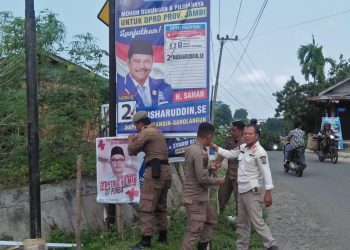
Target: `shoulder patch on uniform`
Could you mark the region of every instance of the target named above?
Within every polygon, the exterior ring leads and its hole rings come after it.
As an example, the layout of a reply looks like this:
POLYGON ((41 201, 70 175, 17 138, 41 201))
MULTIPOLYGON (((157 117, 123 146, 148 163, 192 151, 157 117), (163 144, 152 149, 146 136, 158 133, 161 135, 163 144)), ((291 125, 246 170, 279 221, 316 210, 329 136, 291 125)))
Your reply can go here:
POLYGON ((260 159, 261 160, 263 164, 267 164, 267 156, 261 156, 260 159))

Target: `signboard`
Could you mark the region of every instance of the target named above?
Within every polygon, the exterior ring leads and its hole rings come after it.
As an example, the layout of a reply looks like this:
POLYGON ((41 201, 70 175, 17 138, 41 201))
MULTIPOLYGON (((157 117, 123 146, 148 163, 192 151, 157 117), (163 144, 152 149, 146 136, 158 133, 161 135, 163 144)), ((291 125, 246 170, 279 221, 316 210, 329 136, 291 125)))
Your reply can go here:
POLYGON ((321 131, 323 128, 323 124, 327 122, 331 124, 331 128, 334 132, 337 137, 338 135, 338 149, 344 149, 343 139, 342 134, 340 118, 338 117, 322 117, 321 131))
POLYGON ((141 110, 147 111, 152 122, 164 132, 186 135, 194 135, 200 123, 209 121, 209 36, 210 24, 209 20, 210 6, 210 0, 181 0, 151 1, 137 0, 133 1, 121 0, 116 0, 116 50, 117 72, 117 135, 135 133, 135 129, 132 123, 132 117, 135 112, 141 110))
POLYGON ((129 156, 127 150, 127 139, 119 139, 111 137, 104 138, 96 138, 96 156, 97 161, 96 165, 97 171, 97 202, 104 203, 138 203, 140 199, 140 189, 139 172, 143 163, 143 154, 136 156, 129 156))
POLYGON ((108 26, 109 26, 109 1, 107 0, 102 8, 98 14, 98 19, 108 26))

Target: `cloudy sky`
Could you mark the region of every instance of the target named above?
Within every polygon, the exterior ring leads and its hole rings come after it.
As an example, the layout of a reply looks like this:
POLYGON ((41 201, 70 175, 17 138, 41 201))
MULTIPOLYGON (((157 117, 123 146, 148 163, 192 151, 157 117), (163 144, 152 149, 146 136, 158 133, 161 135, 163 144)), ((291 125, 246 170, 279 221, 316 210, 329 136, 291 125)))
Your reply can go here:
MULTIPOLYGON (((313 33, 317 43, 323 45, 324 55, 337 59, 342 53, 346 58, 350 58, 350 48, 349 44, 350 32, 348 26, 350 18, 350 1, 346 0, 295 0, 291 1, 283 0, 269 0, 245 55, 237 68, 236 66, 249 39, 245 39, 240 42, 226 42, 224 50, 218 95, 218 99, 230 105, 232 110, 243 107, 248 110, 250 117, 266 118, 274 116, 274 109, 277 105, 271 93, 281 89, 286 81, 293 75, 300 82, 304 84, 304 80, 300 73, 300 67, 296 57, 296 52, 299 46, 311 42, 313 33), (335 14, 336 15, 313 22, 308 21, 328 16, 335 14), (293 26, 300 23, 304 24, 293 26)), ((68 31, 68 40, 74 35, 89 32, 98 38, 98 42, 101 47, 108 50, 108 28, 95 17, 106 0, 35 0, 35 7, 37 11, 47 8, 59 14, 59 18, 66 24, 68 31)), ((219 42, 215 39, 220 30, 221 35, 232 34, 239 6, 241 0, 221 0, 221 11, 219 16, 219 0, 211 0, 212 26, 211 24, 213 47, 211 65, 212 81, 215 80, 216 69, 219 51, 219 42)), ((241 39, 246 36, 258 14, 264 0, 243 0, 241 9, 235 33, 241 39)), ((0 10, 12 11, 16 16, 24 16, 24 0, 0 0, 0 10)))

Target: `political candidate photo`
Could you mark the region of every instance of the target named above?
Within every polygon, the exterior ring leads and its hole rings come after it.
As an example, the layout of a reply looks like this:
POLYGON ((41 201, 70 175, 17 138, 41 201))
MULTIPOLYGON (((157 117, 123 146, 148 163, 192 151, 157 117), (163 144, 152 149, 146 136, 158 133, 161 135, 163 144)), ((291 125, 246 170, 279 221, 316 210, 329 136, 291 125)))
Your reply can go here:
POLYGON ((145 107, 156 107, 162 105, 172 103, 172 87, 162 79, 156 79, 151 77, 150 74, 152 70, 154 61, 154 52, 151 42, 144 40, 133 40, 129 47, 127 55, 127 61, 128 73, 124 78, 118 74, 117 83, 117 88, 119 99, 119 101, 135 101, 137 110, 145 107))
POLYGON ((98 138, 96 145, 97 162, 96 166, 97 176, 97 186, 98 190, 97 201, 103 203, 120 203, 139 202, 139 192, 140 188, 139 179, 139 167, 138 158, 134 156, 129 156, 127 152, 127 147, 126 140, 109 137, 105 138, 98 138))

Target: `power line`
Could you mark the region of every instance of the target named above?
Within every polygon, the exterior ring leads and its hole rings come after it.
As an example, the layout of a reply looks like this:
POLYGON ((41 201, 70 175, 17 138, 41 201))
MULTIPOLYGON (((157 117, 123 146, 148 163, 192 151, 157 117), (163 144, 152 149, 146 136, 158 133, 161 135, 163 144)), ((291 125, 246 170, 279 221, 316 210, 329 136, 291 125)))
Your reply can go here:
POLYGON ((239 8, 238 11, 235 22, 234 27, 232 32, 231 37, 233 37, 235 32, 239 17, 240 13, 243 0, 240 0, 239 8))
POLYGON ((258 23, 259 22, 263 12, 265 8, 268 1, 269 0, 265 0, 256 18, 253 23, 253 24, 248 32, 244 37, 239 40, 242 41, 246 39, 252 35, 253 35, 253 34, 258 23))
MULTIPOLYGON (((244 64, 248 70, 253 76, 260 85, 263 90, 268 98, 272 98, 271 97, 274 92, 269 86, 267 82, 256 66, 255 67, 256 71, 258 74, 260 78, 260 79, 254 74, 253 73, 244 59, 244 57, 242 60, 244 64), (271 93, 268 92, 268 90, 266 90, 265 86, 261 81, 262 79, 265 83, 270 89, 271 93)), ((233 43, 231 43, 232 47, 234 48, 237 53, 238 55, 239 53, 239 52, 237 48, 235 47, 233 43)), ((252 62, 254 66, 255 65, 253 61, 251 59, 251 64, 252 62)), ((248 55, 247 52, 246 55, 248 55)), ((243 49, 243 46, 242 47, 243 49)))
POLYGON ((349 9, 329 15, 324 16, 312 19, 298 23, 290 25, 285 26, 267 31, 256 34, 253 36, 258 36, 267 34, 283 30, 288 29, 289 29, 300 26, 306 24, 319 21, 333 17, 345 14, 350 13, 350 9, 349 9))
MULTIPOLYGON (((267 105, 273 109, 274 109, 276 108, 272 106, 266 98, 259 90, 249 78, 240 66, 239 67, 239 68, 248 81, 259 95, 260 95, 267 105)), ((230 51, 226 48, 228 52, 234 61, 236 61, 234 57, 231 52, 232 51, 230 51)))
MULTIPOLYGON (((247 51, 246 53, 246 57, 247 55, 248 59, 253 65, 257 71, 262 80, 264 81, 271 92, 273 93, 276 91, 272 89, 270 85, 265 78, 258 70, 258 68, 251 57, 247 51)), ((244 48, 242 43, 240 42, 241 47, 244 48)))
POLYGON ((268 2, 268 0, 265 0, 263 4, 256 20, 257 20, 251 34, 243 52, 236 66, 232 72, 229 78, 225 83, 225 84, 231 80, 238 67, 241 62, 246 51, 250 43, 256 29, 261 17, 266 6, 268 2))
MULTIPOLYGON (((226 86, 221 86, 227 91, 223 93, 225 93, 229 95, 235 102, 239 104, 239 105, 236 106, 242 108, 247 109, 247 107, 241 102, 231 93, 229 89, 226 88, 226 86)), ((251 114, 256 117, 258 117, 258 115, 254 112, 248 112, 251 114)), ((228 100, 232 101, 229 97, 228 100)))

